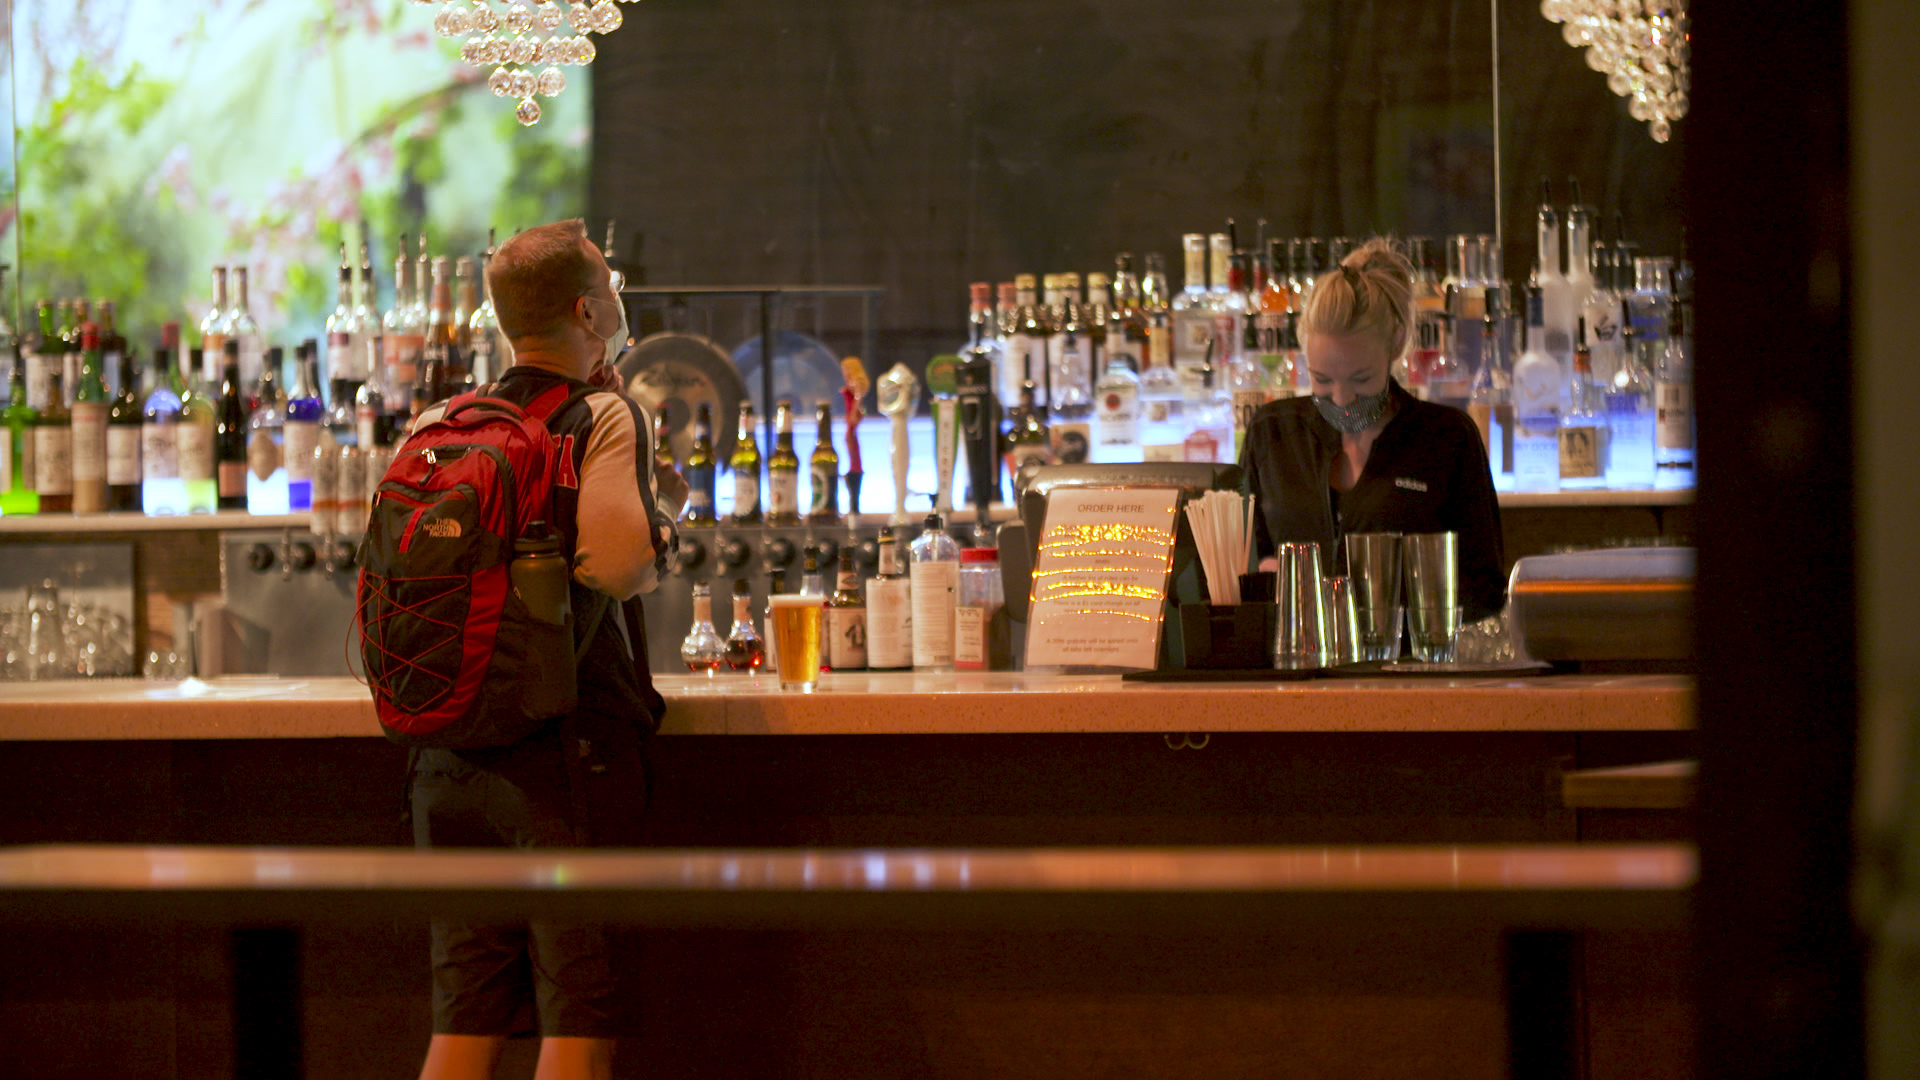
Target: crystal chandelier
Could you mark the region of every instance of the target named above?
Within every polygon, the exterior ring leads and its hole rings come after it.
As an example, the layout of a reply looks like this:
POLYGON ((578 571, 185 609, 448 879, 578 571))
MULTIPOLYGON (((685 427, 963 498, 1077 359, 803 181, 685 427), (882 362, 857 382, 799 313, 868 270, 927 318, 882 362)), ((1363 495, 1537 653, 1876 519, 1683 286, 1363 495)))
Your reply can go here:
MULTIPOLYGON (((624 17, 614 0, 599 0, 591 5, 575 0, 565 5, 548 0, 532 4, 507 0, 504 15, 495 9, 491 0, 447 0, 435 16, 434 29, 441 37, 452 38, 472 34, 461 47, 462 61, 476 67, 496 65, 486 84, 493 95, 519 99, 514 115, 524 127, 537 123, 543 113, 537 97, 553 98, 564 91, 568 81, 563 66, 587 66, 598 53, 588 34, 609 34, 621 25, 624 17), (562 32, 563 21, 572 32, 562 32)), ((415 0, 426 5, 435 0, 415 0)))
POLYGON ((1570 46, 1585 49, 1587 66, 1607 76, 1608 87, 1618 95, 1629 99, 1629 110, 1634 119, 1648 123, 1651 138, 1664 144, 1671 137, 1672 123, 1686 115, 1689 103, 1689 22, 1683 0, 1542 0, 1541 11, 1546 20, 1562 24, 1563 37, 1570 46))

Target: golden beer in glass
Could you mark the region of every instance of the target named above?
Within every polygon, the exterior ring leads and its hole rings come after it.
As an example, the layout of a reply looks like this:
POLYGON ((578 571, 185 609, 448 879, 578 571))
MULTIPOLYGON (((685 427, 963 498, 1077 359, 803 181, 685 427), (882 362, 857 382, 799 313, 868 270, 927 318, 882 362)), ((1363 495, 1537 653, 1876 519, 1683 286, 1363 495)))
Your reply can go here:
POLYGON ((788 594, 768 597, 768 612, 777 644, 780 683, 783 689, 796 689, 806 693, 813 692, 817 687, 822 655, 825 596, 788 594))

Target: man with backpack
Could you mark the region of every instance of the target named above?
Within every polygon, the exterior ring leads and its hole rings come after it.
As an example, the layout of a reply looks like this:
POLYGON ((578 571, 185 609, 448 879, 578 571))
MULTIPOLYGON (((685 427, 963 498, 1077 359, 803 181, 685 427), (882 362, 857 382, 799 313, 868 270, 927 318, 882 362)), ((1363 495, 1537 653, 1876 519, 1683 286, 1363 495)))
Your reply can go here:
MULTIPOLYGON (((423 848, 633 846, 648 797, 643 741, 657 726, 665 704, 652 685, 638 595, 653 588, 665 567, 687 486, 672 469, 655 470, 650 417, 619 391, 609 368, 628 336, 625 312, 609 268, 577 219, 527 229, 502 244, 487 268, 487 284, 515 363, 496 383, 423 412, 382 483, 370 523, 361 579, 363 649, 378 710, 390 736, 414 747, 409 796, 416 846, 423 848)), ((614 1038, 637 1034, 630 935, 597 925, 537 921, 516 925, 468 925, 435 919, 432 931, 434 1033, 421 1080, 489 1076, 507 1037, 540 1034, 539 1078, 610 1077, 614 1038)))

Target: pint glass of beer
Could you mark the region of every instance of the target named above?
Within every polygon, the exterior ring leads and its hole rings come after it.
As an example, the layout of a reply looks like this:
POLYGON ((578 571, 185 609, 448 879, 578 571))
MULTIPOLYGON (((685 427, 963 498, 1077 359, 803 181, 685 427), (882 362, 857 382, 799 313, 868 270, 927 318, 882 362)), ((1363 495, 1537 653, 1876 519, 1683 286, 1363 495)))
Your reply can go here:
POLYGON ((768 597, 769 613, 777 644, 780 683, 783 689, 797 689, 805 693, 812 693, 817 687, 823 644, 824 596, 783 594, 768 597))

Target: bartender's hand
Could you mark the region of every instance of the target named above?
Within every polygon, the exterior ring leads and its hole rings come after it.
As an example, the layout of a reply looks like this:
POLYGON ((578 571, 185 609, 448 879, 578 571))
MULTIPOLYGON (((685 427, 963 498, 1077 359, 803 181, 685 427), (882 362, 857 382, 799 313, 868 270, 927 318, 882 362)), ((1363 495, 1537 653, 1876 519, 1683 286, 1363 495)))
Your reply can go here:
POLYGON ((673 516, 677 518, 679 512, 684 506, 690 490, 687 482, 677 469, 656 461, 654 469, 657 493, 657 501, 664 507, 672 509, 673 516))

